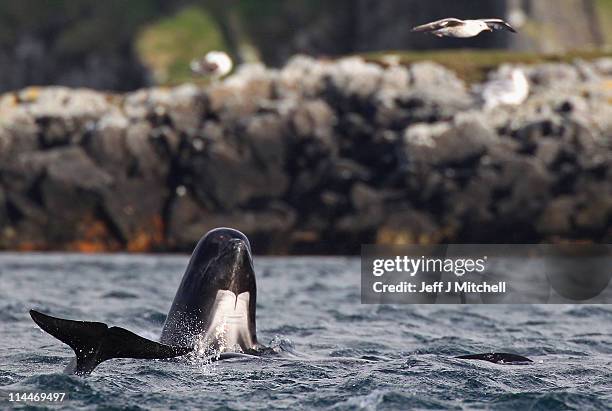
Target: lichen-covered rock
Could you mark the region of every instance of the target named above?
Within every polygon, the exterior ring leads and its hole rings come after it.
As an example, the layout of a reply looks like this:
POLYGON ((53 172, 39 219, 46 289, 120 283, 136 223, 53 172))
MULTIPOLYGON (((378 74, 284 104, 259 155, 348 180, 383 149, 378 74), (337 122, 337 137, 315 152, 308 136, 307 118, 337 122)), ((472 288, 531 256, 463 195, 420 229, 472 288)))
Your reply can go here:
POLYGON ((421 123, 413 125, 405 130, 404 139, 406 158, 409 163, 418 163, 430 166, 449 166, 465 164, 476 161, 486 153, 489 147, 495 144, 498 138, 492 129, 479 122, 471 121, 454 124, 450 123, 436 123, 432 125, 421 123))
POLYGON ((157 181, 148 179, 132 179, 116 180, 113 185, 103 192, 102 207, 104 215, 110 226, 117 236, 119 241, 130 251, 144 251, 158 248, 163 246, 163 221, 161 213, 169 196, 168 189, 157 181))
POLYGON ((172 88, 151 88, 120 95, 65 88, 32 88, 0 96, 0 248, 24 249, 115 250, 188 250, 207 229, 222 225, 237 227, 256 240, 259 252, 358 252, 360 243, 527 242, 567 240, 612 241, 612 74, 608 60, 524 67, 533 86, 528 100, 520 106, 500 106, 484 112, 463 81, 442 66, 425 62, 404 67, 396 61, 378 65, 356 57, 335 61, 299 56, 277 71, 258 65, 243 66, 227 79, 203 88, 188 84, 172 88))
POLYGON ((169 211, 170 216, 168 230, 168 246, 172 249, 188 249, 201 238, 202 234, 214 228, 223 226, 232 227, 249 234, 255 247, 254 252, 265 252, 272 243, 276 247, 287 251, 289 244, 281 244, 292 230, 295 220, 295 213, 288 207, 280 203, 272 203, 264 210, 255 210, 220 212, 214 212, 204 207, 190 196, 185 194, 177 196, 172 202, 169 211), (263 249, 260 244, 264 244, 263 249), (256 242, 256 238, 260 240, 256 242))
POLYGON ((39 127, 32 118, 25 113, 15 113, 5 109, 0 117, 0 166, 13 158, 20 153, 38 150, 40 146, 39 131, 39 127))
POLYGON ((438 64, 430 62, 419 62, 421 63, 416 63, 409 68, 410 82, 413 87, 424 90, 434 88, 445 91, 466 92, 466 85, 459 79, 455 73, 438 64))
POLYGON ((559 88, 575 86, 580 80, 580 74, 577 68, 570 64, 549 63, 533 67, 528 73, 530 80, 534 86, 545 88, 559 88))

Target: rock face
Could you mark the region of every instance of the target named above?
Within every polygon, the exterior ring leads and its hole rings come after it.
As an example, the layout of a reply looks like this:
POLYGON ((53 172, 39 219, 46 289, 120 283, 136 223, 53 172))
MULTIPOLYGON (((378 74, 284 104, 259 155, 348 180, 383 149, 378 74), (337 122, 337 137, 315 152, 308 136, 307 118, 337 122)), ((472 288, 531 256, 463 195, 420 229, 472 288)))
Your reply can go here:
POLYGON ((484 111, 464 83, 442 66, 424 62, 408 67, 396 65, 385 67, 355 58, 324 62, 297 56, 280 70, 245 65, 228 79, 204 89, 189 84, 169 89, 153 88, 126 94, 105 94, 83 89, 31 88, 0 96, 0 247, 5 249, 130 250, 189 250, 206 230, 220 225, 238 228, 251 237, 258 253, 354 253, 362 243, 531 242, 566 240, 612 241, 612 84, 609 60, 525 67, 533 92, 524 105, 484 111))

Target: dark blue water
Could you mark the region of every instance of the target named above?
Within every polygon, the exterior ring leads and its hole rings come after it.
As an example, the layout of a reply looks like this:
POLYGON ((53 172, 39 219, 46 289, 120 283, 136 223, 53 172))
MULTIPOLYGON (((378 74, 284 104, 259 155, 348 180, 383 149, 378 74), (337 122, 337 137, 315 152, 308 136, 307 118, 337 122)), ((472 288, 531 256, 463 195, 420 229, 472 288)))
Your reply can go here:
POLYGON ((258 281, 258 338, 264 343, 289 340, 297 350, 311 356, 305 360, 283 359, 230 360, 208 365, 196 360, 153 361, 133 360, 112 360, 101 364, 90 377, 75 377, 61 372, 72 356, 72 351, 34 325, 27 313, 31 307, 63 317, 101 321, 126 328, 156 340, 189 257, 185 256, 100 256, 0 254, 0 409, 16 405, 7 401, 9 392, 67 392, 64 408, 139 409, 226 409, 230 410, 281 409, 478 409, 539 410, 550 409, 603 410, 612 408, 612 307, 603 306, 369 306, 360 304, 359 259, 334 258, 255 258, 258 281), (508 351, 532 357, 536 362, 527 366, 506 366, 452 359, 454 355, 489 351, 508 351), (334 360, 335 357, 357 357, 365 355, 384 357, 385 361, 370 363, 334 360))

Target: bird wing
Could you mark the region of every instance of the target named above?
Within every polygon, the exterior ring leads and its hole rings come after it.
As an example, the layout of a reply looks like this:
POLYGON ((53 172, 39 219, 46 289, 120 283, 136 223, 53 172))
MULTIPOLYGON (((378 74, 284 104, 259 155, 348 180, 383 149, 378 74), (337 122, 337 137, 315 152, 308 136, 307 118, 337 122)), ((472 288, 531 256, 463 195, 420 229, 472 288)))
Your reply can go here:
POLYGON ((435 31, 443 28, 460 26, 464 24, 464 21, 454 18, 448 18, 436 21, 415 27, 410 31, 415 32, 424 32, 435 31))
POLYGON ((505 21, 501 19, 485 19, 481 20, 483 21, 487 24, 489 28, 496 30, 506 30, 511 32, 516 33, 516 31, 510 24, 505 21))

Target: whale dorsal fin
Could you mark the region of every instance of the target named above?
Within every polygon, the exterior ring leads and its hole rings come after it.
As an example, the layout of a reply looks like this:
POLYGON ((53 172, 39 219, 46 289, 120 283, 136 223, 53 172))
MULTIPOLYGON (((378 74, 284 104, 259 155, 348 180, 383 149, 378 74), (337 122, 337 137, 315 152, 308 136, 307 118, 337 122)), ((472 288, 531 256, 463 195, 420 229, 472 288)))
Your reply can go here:
POLYGON ((507 353, 487 353, 483 354, 475 354, 459 356, 454 358, 468 360, 476 360, 487 361, 492 363, 501 364, 510 364, 508 365, 521 364, 532 363, 533 361, 526 357, 515 354, 507 353))
POLYGON ((89 374, 103 361, 114 358, 160 359, 177 357, 189 353, 194 348, 182 347, 174 347, 146 339, 120 327, 109 327, 105 324, 100 322, 77 321, 58 318, 41 313, 34 310, 30 310, 31 317, 40 328, 71 347, 74 351, 76 356, 76 365, 72 371, 77 374, 89 374))

